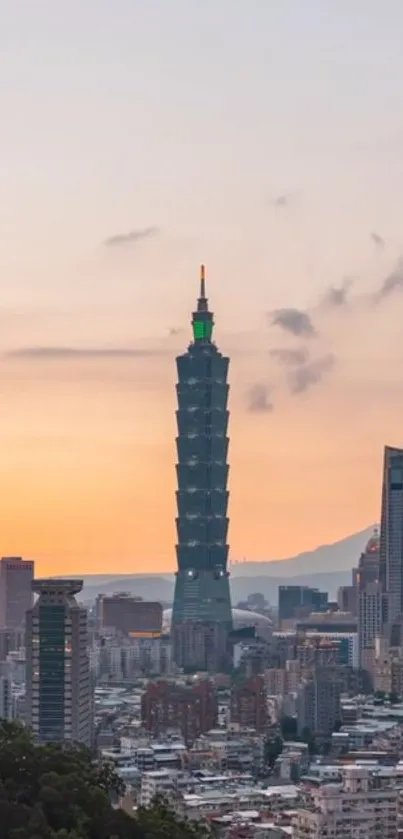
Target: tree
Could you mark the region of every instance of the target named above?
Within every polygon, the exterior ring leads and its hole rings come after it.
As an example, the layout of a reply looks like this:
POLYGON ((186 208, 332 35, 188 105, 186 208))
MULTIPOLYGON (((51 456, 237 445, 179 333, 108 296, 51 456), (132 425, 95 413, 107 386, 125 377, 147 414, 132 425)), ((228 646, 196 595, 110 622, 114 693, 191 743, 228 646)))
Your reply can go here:
POLYGON ((267 738, 264 744, 264 763, 272 769, 277 759, 283 750, 283 740, 279 734, 275 734, 275 735, 267 738))
POLYGON ((111 803, 111 794, 118 795, 122 790, 121 782, 111 766, 94 760, 90 752, 83 747, 51 744, 41 746, 35 745, 28 732, 19 724, 0 721, 0 839, 203 839, 203 832, 178 819, 166 806, 159 804, 148 810, 141 809, 136 819, 121 810, 114 809, 111 803))
POLYGON ((298 740, 298 728, 297 721, 296 717, 288 716, 286 715, 281 718, 280 723, 281 731, 284 741, 290 740, 294 741, 298 740))

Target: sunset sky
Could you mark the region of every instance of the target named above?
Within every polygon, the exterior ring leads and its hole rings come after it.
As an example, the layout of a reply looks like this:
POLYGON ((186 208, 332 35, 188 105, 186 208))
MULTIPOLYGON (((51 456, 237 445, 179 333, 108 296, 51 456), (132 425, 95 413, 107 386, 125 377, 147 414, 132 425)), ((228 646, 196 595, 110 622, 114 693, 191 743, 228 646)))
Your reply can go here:
POLYGON ((382 445, 403 445, 403 71, 402 0, 134 0, 0 0, 0 494, 0 553, 36 559, 38 574, 169 571, 175 566, 175 355, 187 347, 201 261, 207 265, 207 290, 216 321, 215 337, 221 350, 231 356, 230 537, 232 559, 279 559, 349 535, 379 519, 382 445))

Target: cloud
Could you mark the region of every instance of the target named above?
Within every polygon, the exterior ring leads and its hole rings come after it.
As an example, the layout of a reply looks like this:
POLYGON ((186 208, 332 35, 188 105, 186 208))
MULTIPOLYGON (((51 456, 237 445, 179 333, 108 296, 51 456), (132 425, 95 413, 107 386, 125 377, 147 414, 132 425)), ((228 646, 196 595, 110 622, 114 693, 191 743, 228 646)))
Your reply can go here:
POLYGON ((403 257, 400 257, 393 271, 386 277, 379 290, 374 294, 374 303, 376 304, 381 302, 395 292, 403 291, 403 257))
POLYGON ((271 412, 274 408, 274 405, 270 397, 271 389, 267 386, 263 384, 256 384, 251 387, 247 394, 248 402, 248 411, 258 413, 260 412, 265 413, 271 412))
POLYGON ((329 287, 324 296, 323 301, 324 305, 333 308, 343 307, 347 305, 349 292, 353 284, 352 279, 346 279, 340 287, 333 286, 329 287))
POLYGON ((141 229, 132 230, 127 233, 112 235, 104 240, 104 245, 108 247, 116 247, 123 246, 156 236, 160 233, 160 229, 156 226, 152 226, 141 229))
POLYGON ((281 308, 269 313, 270 322, 272 326, 277 326, 289 333, 295 336, 312 337, 316 336, 316 331, 312 322, 311 318, 307 312, 291 307, 289 308, 281 308))
POLYGON ((5 357, 9 359, 50 360, 88 359, 92 358, 109 359, 139 358, 154 355, 161 354, 162 350, 155 349, 123 348, 112 347, 106 348, 101 347, 85 348, 55 346, 51 347, 43 347, 38 346, 32 347, 19 348, 6 353, 5 357))
POLYGON ((270 351, 270 356, 276 360, 281 364, 288 366, 301 365, 305 364, 308 358, 308 350, 305 348, 296 349, 284 348, 275 348, 270 351))
POLYGON ((289 206, 291 198, 290 196, 285 194, 282 194, 278 196, 272 202, 274 207, 279 208, 285 208, 289 206))
POLYGON ((376 248, 383 251, 386 245, 385 239, 378 233, 376 232, 371 232, 370 237, 372 241, 376 248))
POLYGON ((331 371, 335 363, 335 357, 330 353, 309 363, 304 364, 292 371, 289 378, 289 384, 291 393, 297 395, 306 391, 321 381, 326 374, 331 371))

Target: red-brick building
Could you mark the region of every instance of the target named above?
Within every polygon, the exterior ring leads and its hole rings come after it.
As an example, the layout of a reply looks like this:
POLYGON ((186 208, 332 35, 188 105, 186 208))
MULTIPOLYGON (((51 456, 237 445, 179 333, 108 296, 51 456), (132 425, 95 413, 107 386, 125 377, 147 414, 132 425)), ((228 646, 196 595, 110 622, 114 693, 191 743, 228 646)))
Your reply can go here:
POLYGON ((142 722, 147 731, 153 734, 158 735, 169 730, 179 730, 187 744, 191 744, 199 735, 208 731, 216 725, 217 719, 217 700, 212 683, 208 680, 203 680, 193 685, 187 686, 174 684, 164 681, 151 682, 142 697, 141 710, 142 722))
POLYGON ((263 732, 267 729, 268 721, 267 696, 264 680, 262 676, 258 675, 251 678, 239 684, 234 685, 231 692, 231 722, 237 723, 242 727, 255 729, 258 732, 263 732))

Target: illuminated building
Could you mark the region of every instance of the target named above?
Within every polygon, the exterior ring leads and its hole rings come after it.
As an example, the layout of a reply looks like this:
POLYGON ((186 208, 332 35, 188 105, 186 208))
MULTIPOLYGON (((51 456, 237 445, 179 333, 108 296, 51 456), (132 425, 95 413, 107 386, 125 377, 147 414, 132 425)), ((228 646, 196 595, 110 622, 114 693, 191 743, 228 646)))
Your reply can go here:
POLYGON ((227 380, 229 359, 221 354, 213 342, 213 315, 209 310, 205 290, 204 266, 201 270, 200 295, 192 319, 193 339, 186 352, 177 358, 178 383, 176 388, 178 401, 177 420, 178 435, 176 441, 178 461, 177 466, 177 568, 172 619, 172 634, 175 662, 186 669, 225 670, 230 666, 231 658, 229 640, 232 624, 229 582, 227 533, 228 529, 228 438, 227 433, 229 413, 227 406, 229 387, 227 380))
POLYGON ((87 649, 87 612, 75 601, 75 595, 81 591, 83 582, 79 580, 53 579, 42 579, 33 581, 33 589, 39 596, 33 608, 26 615, 26 721, 38 743, 68 741, 90 746, 92 731, 92 697, 89 660, 87 649))

